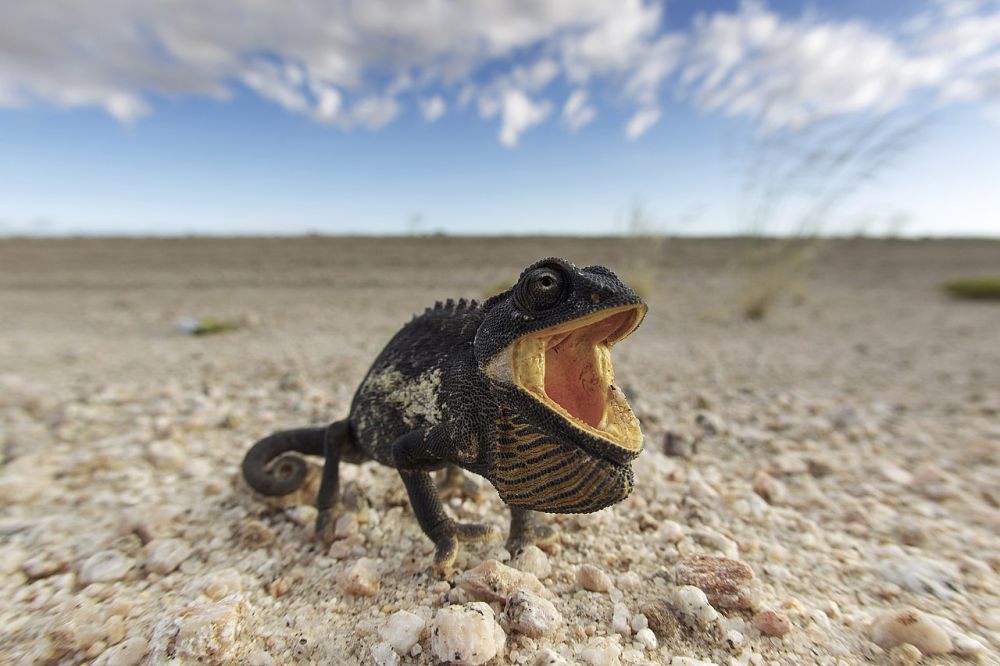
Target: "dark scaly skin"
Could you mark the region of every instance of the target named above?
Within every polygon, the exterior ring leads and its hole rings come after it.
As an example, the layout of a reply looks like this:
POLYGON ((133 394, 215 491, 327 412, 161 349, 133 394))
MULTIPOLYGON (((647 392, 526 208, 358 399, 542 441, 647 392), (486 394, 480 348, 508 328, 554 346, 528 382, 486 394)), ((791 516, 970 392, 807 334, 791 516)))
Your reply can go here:
POLYGON ((485 372, 490 359, 526 334, 571 321, 606 308, 642 304, 641 298, 605 267, 596 266, 580 269, 562 259, 545 259, 527 268, 518 282, 529 279, 536 268, 552 267, 565 275, 567 290, 558 305, 537 313, 524 305, 516 286, 482 303, 464 300, 443 302, 415 317, 394 336, 378 356, 355 395, 348 418, 325 428, 309 428, 276 433, 255 444, 244 459, 243 472, 250 486, 265 495, 284 495, 298 488, 305 478, 305 462, 295 454, 324 455, 326 459, 318 499, 317 536, 330 542, 339 510, 338 466, 341 461, 358 462, 371 459, 399 470, 420 527, 436 545, 435 571, 440 577, 449 574, 460 542, 483 542, 501 536, 492 525, 456 522, 446 514, 429 472, 448 467, 448 476, 442 485, 446 492, 462 492, 461 469, 483 476, 493 484, 512 511, 508 547, 513 554, 528 544, 551 540, 557 535, 550 527, 537 525, 535 512, 576 513, 596 511, 626 498, 634 481, 629 463, 639 452, 618 447, 581 429, 514 384, 496 380, 485 372))

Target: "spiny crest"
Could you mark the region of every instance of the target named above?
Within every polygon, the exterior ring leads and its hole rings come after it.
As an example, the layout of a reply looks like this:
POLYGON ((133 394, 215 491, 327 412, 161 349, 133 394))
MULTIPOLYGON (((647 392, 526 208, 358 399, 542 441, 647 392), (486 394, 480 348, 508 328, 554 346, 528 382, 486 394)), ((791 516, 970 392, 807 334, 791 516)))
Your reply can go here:
POLYGON ((480 302, 475 299, 471 299, 461 298, 457 300, 449 298, 445 301, 437 301, 433 307, 428 307, 423 314, 437 313, 458 314, 475 310, 480 307, 480 302))

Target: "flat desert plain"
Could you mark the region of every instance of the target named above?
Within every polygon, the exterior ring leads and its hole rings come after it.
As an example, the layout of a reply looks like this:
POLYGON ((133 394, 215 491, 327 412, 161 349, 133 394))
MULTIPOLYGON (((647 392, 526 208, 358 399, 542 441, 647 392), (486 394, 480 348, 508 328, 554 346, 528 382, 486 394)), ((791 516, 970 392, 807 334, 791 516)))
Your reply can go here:
MULTIPOLYGON (((938 286, 952 277, 1000 272, 1000 242, 833 239, 812 245, 808 257, 771 244, 769 267, 746 268, 758 251, 746 240, 507 238, 307 238, 289 239, 7 239, 0 247, 0 663, 432 664, 450 660, 499 664, 992 664, 1000 647, 1000 305, 952 300, 938 286), (642 290, 651 309, 640 329, 614 351, 616 373, 644 427, 646 448, 634 464, 637 488, 628 500, 596 514, 548 516, 561 535, 559 543, 508 554, 503 542, 463 545, 452 582, 431 577, 432 548, 412 516, 396 472, 373 463, 341 466, 352 500, 329 549, 313 539, 310 488, 280 500, 257 497, 237 475, 246 447, 272 430, 342 419, 369 363, 398 328, 437 299, 484 296, 510 283, 533 260, 554 255, 610 267, 642 290), (196 337, 176 329, 184 317, 239 321, 235 331, 196 337), (772 283, 780 286, 762 321, 743 317, 748 292, 772 283)), ((507 525, 508 514, 493 489, 483 482, 447 502, 456 518, 507 525)))

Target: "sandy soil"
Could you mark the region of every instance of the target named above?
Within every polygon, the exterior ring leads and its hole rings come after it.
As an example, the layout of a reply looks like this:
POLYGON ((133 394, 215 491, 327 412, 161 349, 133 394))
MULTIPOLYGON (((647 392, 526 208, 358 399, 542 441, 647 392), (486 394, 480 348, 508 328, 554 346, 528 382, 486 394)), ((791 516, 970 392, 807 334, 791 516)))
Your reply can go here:
MULTIPOLYGON (((483 295, 539 257, 560 254, 580 264, 603 263, 643 286, 651 311, 641 329, 616 351, 615 367, 646 432, 646 450, 636 463, 637 490, 627 502, 594 515, 554 517, 562 544, 512 560, 501 543, 464 546, 457 567, 465 571, 492 559, 538 575, 541 586, 502 568, 504 578, 550 599, 558 616, 534 631, 524 629, 501 600, 486 598, 503 632, 491 637, 495 663, 939 664, 998 663, 1000 630, 1000 309, 995 305, 951 301, 936 286, 950 277, 1000 270, 1000 242, 837 241, 827 243, 762 322, 745 322, 738 313, 748 273, 738 268, 747 251, 744 241, 551 239, 5 240, 0 248, 0 663, 436 663, 442 659, 436 631, 451 626, 442 608, 484 598, 472 573, 457 587, 430 577, 431 546, 418 530, 394 472, 373 464, 342 469, 365 498, 328 552, 313 541, 307 493, 267 503, 247 490, 235 473, 246 447, 274 429, 342 418, 369 362, 399 326, 437 298, 483 295), (182 317, 242 318, 251 324, 232 333, 195 338, 174 329, 182 317), (403 609, 414 614, 414 646, 388 621, 403 609), (714 569, 715 580, 690 578, 693 561, 714 569), (708 595, 689 594, 692 581, 708 595)), ((494 491, 484 487, 482 497, 451 500, 453 513, 506 525, 507 515, 494 491)))

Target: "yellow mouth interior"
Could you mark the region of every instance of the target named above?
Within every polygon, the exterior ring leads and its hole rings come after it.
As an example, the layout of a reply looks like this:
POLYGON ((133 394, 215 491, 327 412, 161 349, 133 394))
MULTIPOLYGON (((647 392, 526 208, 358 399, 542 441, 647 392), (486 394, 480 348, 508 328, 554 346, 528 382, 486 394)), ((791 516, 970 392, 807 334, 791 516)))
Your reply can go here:
POLYGON ((627 450, 638 451, 642 444, 642 435, 638 420, 629 406, 622 391, 615 384, 610 349, 615 343, 628 336, 640 323, 646 311, 645 305, 629 305, 599 311, 581 318, 522 337, 512 344, 511 367, 514 382, 552 410, 560 414, 579 428, 627 450))

